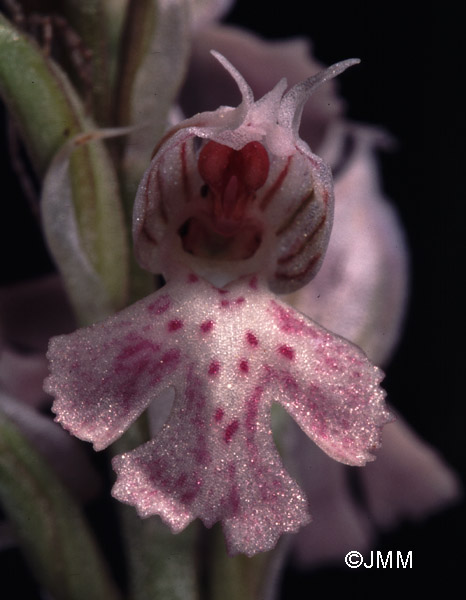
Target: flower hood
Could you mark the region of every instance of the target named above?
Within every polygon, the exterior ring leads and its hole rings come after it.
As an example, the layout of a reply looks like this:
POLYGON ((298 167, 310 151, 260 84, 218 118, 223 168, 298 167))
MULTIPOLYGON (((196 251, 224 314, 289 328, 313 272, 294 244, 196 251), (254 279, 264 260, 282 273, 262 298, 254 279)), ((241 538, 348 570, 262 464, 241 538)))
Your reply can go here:
POLYGON ((158 145, 138 191, 134 212, 134 239, 137 258, 146 269, 163 275, 167 284, 155 293, 102 322, 51 341, 49 352, 51 374, 45 388, 56 397, 52 408, 62 426, 101 450, 118 438, 150 404, 174 395, 171 414, 153 440, 112 460, 118 478, 113 490, 114 497, 135 506, 142 518, 157 513, 177 533, 198 516, 207 526, 221 520, 230 552, 250 555, 273 548, 281 533, 295 531, 310 520, 306 498, 296 482, 286 473, 273 442, 270 421, 271 404, 278 401, 311 439, 333 458, 347 464, 362 465, 373 458, 373 451, 379 446, 381 426, 392 418, 384 406, 384 391, 378 386, 383 375, 356 346, 330 333, 280 301, 272 292, 296 290, 313 276, 323 258, 331 225, 333 193, 329 168, 299 139, 298 130, 303 104, 314 88, 356 61, 342 62, 286 91, 284 79, 257 103, 243 78, 223 57, 216 55, 237 82, 244 98, 240 106, 197 115, 170 130, 158 145))

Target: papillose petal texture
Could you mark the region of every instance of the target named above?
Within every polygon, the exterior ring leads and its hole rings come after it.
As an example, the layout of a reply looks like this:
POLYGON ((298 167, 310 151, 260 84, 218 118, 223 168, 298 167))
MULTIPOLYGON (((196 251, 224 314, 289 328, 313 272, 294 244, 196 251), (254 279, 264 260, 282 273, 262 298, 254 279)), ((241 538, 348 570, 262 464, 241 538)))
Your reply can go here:
POLYGON ((286 474, 273 443, 270 426, 270 407, 273 400, 281 403, 309 436, 331 456, 348 464, 361 465, 372 458, 370 452, 379 445, 379 426, 388 420, 379 383, 381 374, 356 347, 316 325, 272 296, 255 276, 238 280, 224 288, 217 288, 191 271, 171 281, 161 290, 100 324, 52 340, 49 354, 52 374, 48 380, 48 390, 57 397, 53 408, 63 426, 77 436, 93 442, 98 451, 117 439, 155 398, 172 386, 176 391, 172 413, 156 439, 114 460, 114 467, 119 476, 113 492, 118 499, 135 505, 141 517, 159 513, 175 532, 184 528, 193 518, 200 517, 207 526, 222 520, 230 551, 250 554, 272 548, 282 532, 296 530, 309 520, 305 497, 295 482, 286 474))
POLYGON ((197 517, 208 527, 221 520, 230 552, 250 555, 273 548, 281 534, 295 531, 310 520, 306 498, 296 482, 285 471, 271 436, 270 411, 272 402, 280 403, 311 439, 333 458, 350 465, 364 465, 380 443, 380 427, 390 419, 379 384, 383 375, 357 347, 321 327, 277 299, 272 292, 296 289, 311 277, 323 257, 330 228, 332 205, 332 186, 328 169, 298 137, 299 116, 311 89, 356 61, 345 61, 285 93, 285 81, 256 103, 247 84, 223 57, 217 57, 237 81, 244 98, 238 109, 223 107, 212 113, 202 113, 180 124, 163 139, 142 182, 136 199, 134 232, 136 252, 142 265, 156 274, 162 272, 167 282, 162 289, 101 323, 52 340, 48 354, 51 372, 45 389, 56 397, 52 408, 62 426, 100 451, 120 437, 144 410, 173 390, 175 396, 169 418, 151 441, 112 460, 118 477, 112 493, 117 499, 135 506, 141 517, 157 514, 177 533, 197 517))

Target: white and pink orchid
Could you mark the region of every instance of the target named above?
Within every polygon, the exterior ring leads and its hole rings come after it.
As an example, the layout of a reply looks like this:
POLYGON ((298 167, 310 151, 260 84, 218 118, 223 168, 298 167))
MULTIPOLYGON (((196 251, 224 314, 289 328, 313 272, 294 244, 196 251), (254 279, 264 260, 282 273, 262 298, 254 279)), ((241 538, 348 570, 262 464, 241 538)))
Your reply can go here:
POLYGON ((297 135, 303 106, 315 88, 357 61, 344 61, 286 91, 285 79, 256 103, 246 81, 224 57, 215 55, 239 85, 242 96, 241 105, 199 114, 177 125, 164 136, 140 185, 134 211, 134 237, 137 259, 146 270, 163 275, 167 283, 162 289, 101 323, 52 340, 49 351, 51 373, 45 388, 56 397, 53 408, 61 425, 100 451, 119 437, 151 403, 175 392, 171 415, 153 440, 113 460, 118 477, 113 496, 136 507, 141 517, 157 514, 177 533, 198 516, 208 527, 218 520, 223 524, 230 553, 252 554, 272 548, 282 533, 296 530, 310 520, 305 495, 284 469, 271 437, 270 414, 271 402, 281 403, 309 437, 332 457, 347 464, 362 465, 373 458, 372 453, 379 445, 381 426, 390 420, 379 383, 383 375, 357 347, 319 326, 277 299, 274 293, 292 292, 307 283, 318 270, 327 246, 333 214, 333 189, 330 170, 297 135))
MULTIPOLYGON (((392 142, 380 128, 347 121, 337 82, 331 79, 355 61, 345 61, 318 74, 323 68, 306 37, 270 41, 239 27, 214 22, 233 4, 232 0, 153 0, 92 2, 98 9, 90 14, 86 2, 53 3, 58 14, 49 14, 50 3, 6 3, 0 15, 0 94, 15 123, 40 185, 41 231, 60 275, 9 285, 51 269, 29 260, 36 248, 14 208, 25 199, 9 193, 4 208, 6 270, 0 287, 0 550, 16 545, 30 558, 39 595, 120 600, 120 592, 138 600, 174 595, 185 598, 275 598, 280 594, 277 577, 286 557, 291 564, 281 594, 289 597, 294 564, 300 568, 342 561, 347 552, 375 546, 377 535, 406 521, 417 521, 459 499, 459 479, 437 452, 398 419, 385 427, 389 415, 379 385, 382 374, 370 361, 386 368, 401 335, 409 285, 408 253, 400 221, 390 200, 384 196, 376 150, 392 142), (229 552, 252 554, 274 547, 274 551, 247 561, 243 556, 226 557, 218 527, 208 533, 197 521, 223 524, 229 552), (106 560, 127 566, 118 590, 107 575, 106 560), (140 270, 127 253, 132 208, 140 180, 134 213, 134 240, 140 270), (55 398, 56 423, 48 412, 53 400, 43 389, 49 336, 51 374, 45 387, 55 398), (113 503, 106 476, 110 458, 117 476, 112 494, 130 508, 113 503), (97 451, 115 442, 106 456, 97 455, 65 430, 93 443, 97 451), (81 512, 85 501, 92 517, 98 509, 99 525, 81 512), (102 139, 124 134, 110 148, 102 139), (28 260, 15 262, 26 243, 28 260), (104 321, 71 334, 78 327, 104 321)), ((387 46, 358 48, 366 73, 361 87, 364 96, 373 89, 378 73, 399 62, 384 60, 387 46)), ((389 380, 390 399, 400 412, 416 390, 424 398, 425 376, 411 362, 402 360, 411 382, 399 396, 389 380)), ((330 19, 317 17, 316 50, 327 61, 338 55, 330 19)), ((5 146, 4 166, 14 162, 16 176, 32 199, 28 167, 15 143, 5 146)), ((6 587, 10 578, 18 596, 23 578, 5 561, 6 587)), ((396 116, 389 86, 375 95, 388 104, 387 119, 396 116)), ((400 208, 408 188, 418 197, 418 186, 392 187, 400 208)), ((358 118, 380 121, 384 110, 371 113, 363 101, 358 118)), ((412 203, 417 228, 424 212, 412 203)), ((279 12, 281 27, 293 10, 279 12)), ((231 22, 245 21, 235 10, 231 22)))

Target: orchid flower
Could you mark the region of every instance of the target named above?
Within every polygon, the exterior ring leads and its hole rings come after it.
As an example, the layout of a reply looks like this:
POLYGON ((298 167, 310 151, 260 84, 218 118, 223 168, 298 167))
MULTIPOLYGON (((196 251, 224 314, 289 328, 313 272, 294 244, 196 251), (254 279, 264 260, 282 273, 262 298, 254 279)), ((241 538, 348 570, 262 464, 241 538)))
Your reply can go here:
POLYGON ((149 272, 164 275, 165 287, 102 322, 52 340, 48 354, 51 372, 45 389, 56 397, 53 407, 57 420, 70 432, 101 450, 117 439, 149 405, 175 393, 170 416, 153 440, 112 460, 118 478, 112 492, 117 499, 135 506, 141 517, 157 514, 177 533, 197 517, 208 527, 221 520, 230 552, 250 555, 273 548, 282 533, 296 531, 310 520, 305 494, 285 471, 271 437, 270 410, 272 402, 279 402, 312 440, 336 460, 353 465, 365 465, 379 444, 381 426, 390 420, 379 383, 383 375, 356 346, 332 334, 279 300, 275 294, 296 291, 313 277, 323 260, 332 222, 333 194, 330 170, 299 137, 298 130, 304 104, 316 88, 358 61, 343 61, 289 89, 284 79, 257 102, 244 78, 223 56, 213 53, 237 83, 243 100, 237 108, 223 106, 212 112, 201 113, 176 125, 161 139, 139 187, 135 203, 133 233, 137 260, 149 272))

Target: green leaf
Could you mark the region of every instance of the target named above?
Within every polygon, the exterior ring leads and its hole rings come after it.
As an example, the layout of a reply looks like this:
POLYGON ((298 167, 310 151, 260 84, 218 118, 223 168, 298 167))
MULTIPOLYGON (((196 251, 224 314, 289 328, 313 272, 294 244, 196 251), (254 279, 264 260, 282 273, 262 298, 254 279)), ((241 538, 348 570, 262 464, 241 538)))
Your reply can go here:
POLYGON ((116 123, 121 126, 129 125, 131 121, 131 111, 134 82, 138 71, 150 47, 151 40, 155 30, 155 0, 139 0, 141 1, 128 3, 121 36, 118 60, 118 67, 114 98, 114 108, 116 123))
MULTIPOLYGON (((154 0, 142 0, 128 3, 124 29, 122 33, 114 97, 116 124, 125 126, 130 123, 136 126, 133 133, 118 146, 121 163, 120 174, 124 207, 128 226, 130 226, 136 190, 144 171, 149 165, 153 148, 167 127, 169 111, 173 106, 186 69, 190 45, 190 24, 187 0, 158 1, 154 0)), ((132 256, 130 262, 130 298, 132 302, 152 292, 154 287, 153 278, 139 267, 132 256)))
MULTIPOLYGON (((81 101, 63 72, 43 54, 34 41, 20 33, 0 15, 0 92, 19 129, 37 172, 42 176, 47 170, 43 195, 49 244, 54 258, 63 276, 72 302, 82 323, 88 323, 111 313, 125 306, 127 295, 128 263, 128 243, 121 204, 117 177, 108 153, 101 141, 80 145, 70 160, 58 151, 79 133, 96 130, 95 126, 85 115, 81 101), (81 251, 81 265, 88 264, 94 284, 87 288, 90 280, 82 270, 75 271, 70 249, 79 247, 81 251), (56 243, 54 235, 65 239, 67 234, 77 239, 77 244, 56 243), (63 221, 64 202, 68 219, 63 221), (53 203, 49 202, 51 190, 54 194, 53 203), (83 295, 91 299, 90 303, 82 300, 83 295), (51 161, 56 154, 61 160, 51 161)), ((96 135, 90 135, 88 139, 96 139, 96 135)))
POLYGON ((126 51, 122 56, 122 72, 126 72, 124 64, 137 65, 130 70, 131 78, 127 77, 124 84, 125 95, 120 97, 120 111, 129 116, 131 124, 142 128, 137 130, 127 139, 127 150, 124 160, 125 195, 132 203, 139 182, 145 170, 149 165, 153 149, 167 128, 169 111, 173 106, 186 70, 190 47, 190 27, 189 12, 186 0, 173 0, 169 2, 151 2, 156 5, 155 16, 147 9, 148 20, 152 19, 152 33, 150 40, 146 39, 139 49, 139 55, 134 56, 136 51, 131 45, 125 44, 126 51))
POLYGON ((209 592, 207 597, 211 600, 273 600, 276 596, 279 577, 285 555, 287 544, 286 539, 280 539, 276 547, 271 551, 259 554, 251 558, 243 555, 228 556, 226 549, 222 531, 219 525, 215 525, 209 535, 211 546, 208 574, 209 580, 209 592))
POLYGON ((63 76, 51 61, 47 59, 34 41, 21 33, 4 17, 0 14, 0 93, 20 132, 37 173, 43 175, 53 156, 64 143, 83 128, 84 118, 78 99, 63 76))
POLYGON ((92 86, 90 91, 92 100, 92 110, 95 120, 102 126, 110 124, 110 76, 109 65, 110 61, 109 52, 109 34, 105 6, 102 0, 62 0, 61 9, 72 27, 79 35, 86 48, 91 51, 91 74, 92 86))
POLYGON ((130 600, 162 599, 167 600, 200 600, 196 568, 196 544, 199 528, 197 523, 192 524, 182 532, 175 535, 160 520, 158 516, 142 520, 136 513, 134 507, 120 506, 126 545, 130 579, 130 600))
POLYGON ((122 215, 114 201, 119 197, 115 174, 102 145, 95 141, 122 133, 113 129, 87 133, 77 136, 61 148, 53 160, 44 180, 41 206, 44 231, 50 249, 60 270, 73 307, 81 324, 88 324, 99 320, 111 314, 124 305, 127 279, 127 257, 122 215), (73 199, 78 196, 81 201, 79 211, 75 210, 73 199), (88 154, 80 154, 84 149, 88 154), (82 232, 88 233, 83 237, 82 232))
POLYGON ((107 568, 80 508, 58 480, 46 463, 28 443, 17 428, 0 413, 0 499, 3 509, 15 528, 19 539, 38 581, 51 595, 55 600, 120 600, 120 595, 109 575, 107 568))

